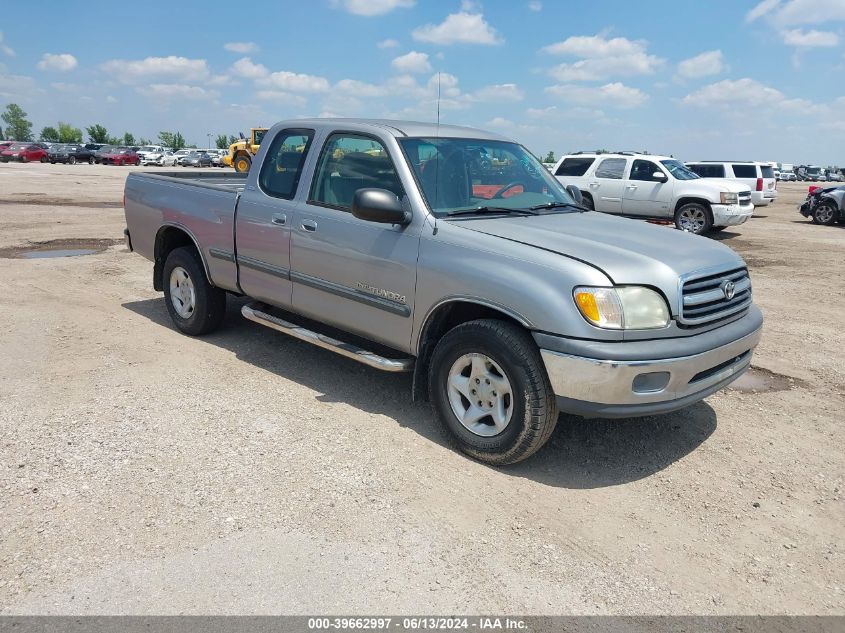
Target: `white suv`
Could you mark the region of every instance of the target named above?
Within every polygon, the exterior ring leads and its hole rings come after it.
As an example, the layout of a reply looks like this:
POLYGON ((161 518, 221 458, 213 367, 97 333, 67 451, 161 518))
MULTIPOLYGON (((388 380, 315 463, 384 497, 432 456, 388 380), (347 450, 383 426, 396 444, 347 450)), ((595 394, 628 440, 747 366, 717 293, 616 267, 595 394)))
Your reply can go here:
POLYGON ((753 215, 751 192, 747 186, 732 181, 703 179, 672 157, 627 152, 617 153, 580 152, 563 156, 554 167, 553 174, 563 185, 575 185, 581 190, 585 205, 597 211, 636 217, 673 219, 678 229, 698 234, 744 223, 753 215))
POLYGON ((704 178, 717 178, 733 180, 747 185, 751 188, 752 202, 754 206, 767 206, 777 198, 776 179, 774 169, 770 164, 747 161, 726 162, 722 161, 698 161, 685 163, 687 167, 704 178))

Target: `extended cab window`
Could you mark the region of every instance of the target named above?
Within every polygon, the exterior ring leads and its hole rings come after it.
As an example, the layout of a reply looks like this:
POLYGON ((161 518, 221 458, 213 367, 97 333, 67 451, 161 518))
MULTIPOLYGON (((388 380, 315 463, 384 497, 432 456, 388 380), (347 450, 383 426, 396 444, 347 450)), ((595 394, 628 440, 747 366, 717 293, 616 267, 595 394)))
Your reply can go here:
POLYGON ((593 158, 580 157, 576 158, 565 158, 554 174, 557 176, 565 176, 578 177, 583 176, 596 159, 593 158))
POLYGON ((752 164, 733 164, 732 167, 734 173, 734 177, 739 178, 757 178, 757 166, 752 164))
POLYGON ((290 200, 294 197, 313 134, 313 130, 283 130, 275 138, 267 154, 259 176, 259 185, 264 192, 271 196, 290 200))
POLYGON ((626 159, 622 158, 606 158, 598 166, 594 175, 598 178, 617 179, 622 179, 626 164, 626 159))
POLYGON ((356 191, 362 188, 376 188, 389 190, 401 198, 404 192, 393 163, 384 146, 377 140, 371 137, 350 133, 336 133, 329 137, 322 151, 313 181, 309 202, 349 211, 356 191))
POLYGON ((637 159, 639 160, 634 160, 629 179, 631 180, 644 181, 662 181, 662 179, 653 178, 653 173, 658 172, 663 173, 661 169, 652 161, 637 159))

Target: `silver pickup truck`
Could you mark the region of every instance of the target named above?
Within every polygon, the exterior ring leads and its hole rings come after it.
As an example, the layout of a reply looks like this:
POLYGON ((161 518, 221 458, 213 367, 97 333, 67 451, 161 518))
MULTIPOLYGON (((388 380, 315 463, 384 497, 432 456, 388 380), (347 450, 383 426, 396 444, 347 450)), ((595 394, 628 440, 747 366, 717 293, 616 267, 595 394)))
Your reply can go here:
POLYGON ((270 129, 248 174, 131 173, 124 188, 127 246, 153 261, 153 286, 164 291, 166 306, 177 328, 190 335, 203 335, 221 326, 228 295, 245 296, 241 312, 246 318, 382 370, 413 372, 413 398, 428 398, 455 444, 469 455, 492 464, 514 463, 531 455, 548 440, 562 411, 588 417, 631 417, 669 412, 693 404, 730 383, 748 368, 762 329, 762 315, 752 302, 751 284, 745 263, 733 250, 707 239, 662 227, 588 211, 580 206, 580 191, 564 188, 526 148, 504 137, 464 127, 381 120, 316 119, 281 122, 270 129))

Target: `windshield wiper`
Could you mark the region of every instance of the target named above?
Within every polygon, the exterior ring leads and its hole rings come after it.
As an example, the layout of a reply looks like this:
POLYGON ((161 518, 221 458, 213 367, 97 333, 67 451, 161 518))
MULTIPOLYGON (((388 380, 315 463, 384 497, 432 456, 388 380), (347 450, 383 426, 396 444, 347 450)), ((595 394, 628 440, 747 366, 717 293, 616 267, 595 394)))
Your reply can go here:
POLYGON ((447 216, 451 217, 458 216, 492 213, 494 214, 499 213, 529 215, 537 215, 536 211, 532 209, 520 208, 512 208, 489 206, 480 206, 471 208, 457 209, 447 212, 447 216))
POLYGON ((554 201, 533 206, 529 207, 530 210, 535 211, 543 209, 562 208, 570 208, 575 209, 579 211, 590 211, 585 207, 572 203, 554 201))

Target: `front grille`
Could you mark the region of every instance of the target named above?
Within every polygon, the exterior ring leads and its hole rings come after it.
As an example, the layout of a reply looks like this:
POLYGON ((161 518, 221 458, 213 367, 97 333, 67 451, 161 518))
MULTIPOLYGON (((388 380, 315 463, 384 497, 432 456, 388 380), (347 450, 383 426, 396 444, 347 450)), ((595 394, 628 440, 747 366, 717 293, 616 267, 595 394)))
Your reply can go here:
POLYGON ((682 301, 680 322, 685 326, 695 326, 707 324, 727 318, 748 308, 752 301, 752 291, 750 279, 746 268, 737 268, 718 273, 687 279, 683 282, 681 293, 682 301), (730 282, 734 284, 734 294, 729 300, 725 295, 725 285, 730 282))
POLYGON ((738 200, 739 204, 743 206, 747 205, 751 203, 751 191, 743 191, 738 194, 738 200))

